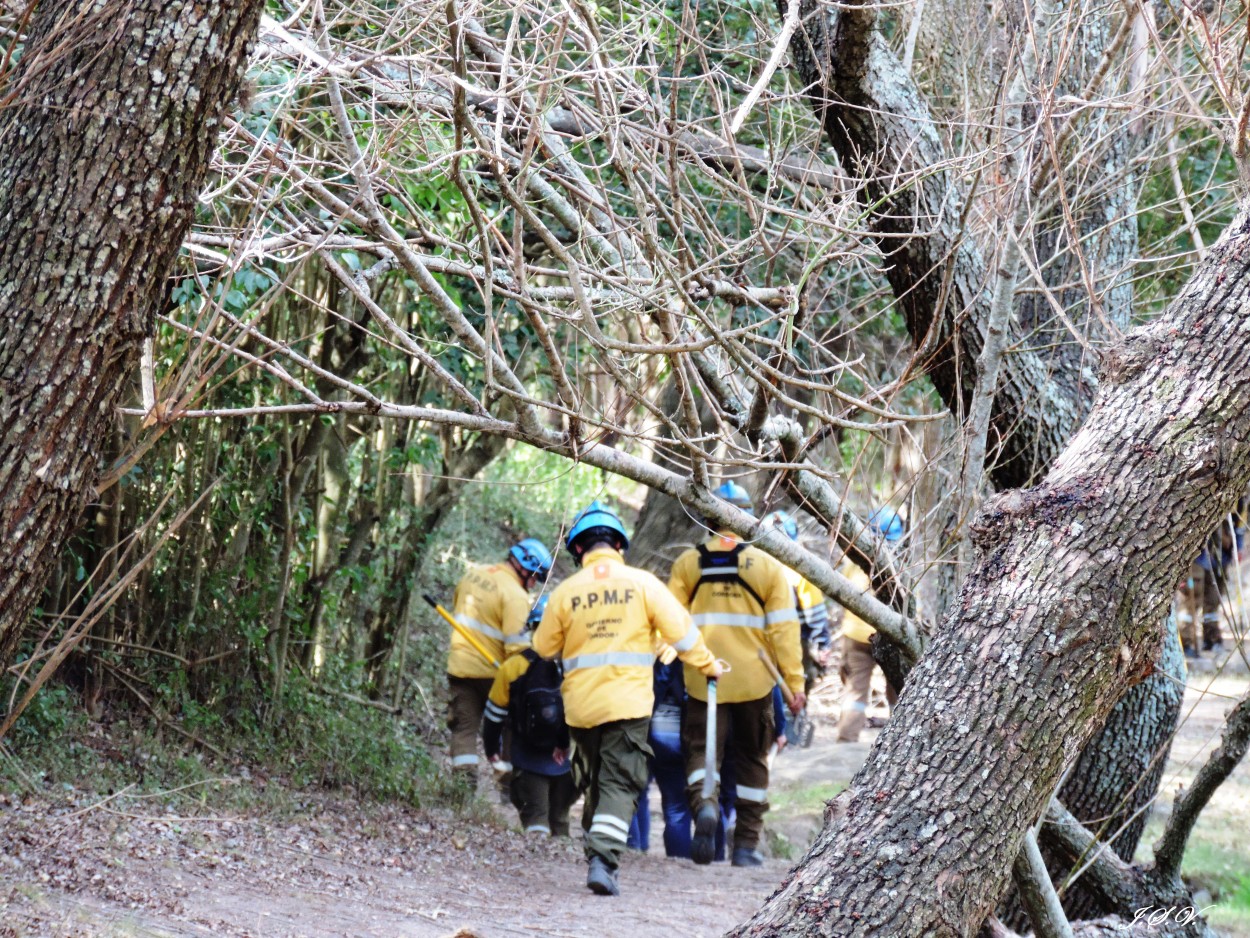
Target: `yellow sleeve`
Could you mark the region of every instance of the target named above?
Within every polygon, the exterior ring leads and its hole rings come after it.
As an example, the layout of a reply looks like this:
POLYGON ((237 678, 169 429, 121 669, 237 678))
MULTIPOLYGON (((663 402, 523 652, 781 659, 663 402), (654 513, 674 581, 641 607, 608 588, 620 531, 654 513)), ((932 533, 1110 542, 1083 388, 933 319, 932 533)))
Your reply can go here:
POLYGON ((563 598, 558 590, 551 597, 545 610, 542 620, 532 636, 532 647, 543 659, 550 659, 560 656, 563 652, 565 641, 566 624, 561 608, 563 598))
POLYGON ((766 626, 778 668, 791 692, 800 693, 805 688, 799 623, 794 605, 795 593, 791 587, 780 564, 773 560, 765 606, 766 626))
MULTIPOLYGON (((659 580, 652 577, 646 581, 647 587, 646 596, 652 625, 663 640, 672 645, 684 663, 705 673, 712 668, 714 660, 699 631, 693 624, 690 614, 678 599, 671 586, 667 590, 659 580)), ((677 567, 672 575, 677 576, 677 567)))
POLYGON ((822 591, 811 583, 805 578, 800 578, 798 585, 794 588, 801 609, 811 609, 817 607, 825 601, 822 591))
POLYGON ((529 596, 522 588, 503 590, 501 595, 500 628, 504 635, 505 655, 510 656, 531 645, 530 635, 525 634, 525 626, 530 610, 529 596))
MULTIPOLYGON (((842 624, 842 632, 843 636, 852 640, 865 643, 870 641, 875 629, 848 609, 844 613, 842 624)), ((865 594, 871 594, 871 583, 869 575, 848 560, 842 567, 840 572, 849 580, 856 589, 865 594)))
POLYGON ((510 701, 510 685, 528 670, 529 661, 524 655, 516 655, 504 662, 497 672, 488 695, 490 701, 503 711, 507 711, 510 701))
POLYGON ((697 571, 692 579, 692 562, 696 572, 698 553, 693 550, 688 550, 679 556, 672 569, 668 586, 671 593, 682 607, 689 609, 691 597, 691 592, 698 580, 697 571))

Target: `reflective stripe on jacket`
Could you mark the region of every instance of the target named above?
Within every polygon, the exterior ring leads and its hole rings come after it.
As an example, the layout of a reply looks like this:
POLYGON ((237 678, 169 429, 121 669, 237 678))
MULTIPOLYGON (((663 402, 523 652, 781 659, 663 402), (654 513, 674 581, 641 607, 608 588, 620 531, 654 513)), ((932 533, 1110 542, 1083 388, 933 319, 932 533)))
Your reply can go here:
MULTIPOLYGON (((764 608, 741 584, 733 582, 706 582, 694 592, 702 574, 698 549, 692 548, 683 553, 674 564, 669 586, 676 598, 691 611, 693 620, 713 655, 730 663, 730 671, 718 681, 718 701, 732 703, 759 699, 769 694, 775 683, 757 653, 762 649, 771 656, 787 685, 797 694, 805 689, 795 596, 781 564, 757 548, 748 545, 738 556, 738 574, 764 602, 764 608)), ((687 693, 698 700, 706 701, 706 679, 689 667, 685 673, 687 693)), ((739 541, 731 534, 723 532, 705 544, 710 552, 734 550, 739 541)))
POLYGON ((795 595, 797 616, 800 624, 801 638, 804 643, 812 643, 821 648, 829 648, 832 644, 832 637, 828 609, 822 592, 796 571, 784 567, 787 580, 795 595))
MULTIPOLYGON (((506 562, 490 566, 471 568, 457 585, 454 601, 454 615, 458 622, 472 632, 481 645, 501 663, 510 655, 528 646, 529 642, 524 630, 530 607, 529 597, 519 577, 506 562)), ((452 629, 447 671, 451 676, 471 678, 494 678, 496 669, 457 631, 452 629)))
POLYGON ((582 569, 559 585, 552 593, 542 620, 533 637, 533 649, 546 658, 562 656, 565 674, 562 688, 567 723, 572 727, 589 728, 613 721, 651 717, 653 706, 653 630, 676 649, 683 661, 695 668, 710 667, 713 660, 687 613, 658 579, 648 572, 626 565, 620 553, 605 547, 586 553, 582 569))
MULTIPOLYGON (((850 611, 846 609, 842 622, 842 630, 843 636, 862 643, 868 643, 876 630, 850 611)), ((857 566, 847 560, 840 572, 862 593, 871 594, 870 578, 857 566)))

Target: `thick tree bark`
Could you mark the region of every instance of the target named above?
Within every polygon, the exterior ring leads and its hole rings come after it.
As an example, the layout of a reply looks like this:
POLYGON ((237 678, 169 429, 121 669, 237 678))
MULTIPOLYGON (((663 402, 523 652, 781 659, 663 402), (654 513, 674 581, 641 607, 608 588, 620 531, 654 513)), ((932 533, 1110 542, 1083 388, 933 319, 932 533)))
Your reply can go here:
MULTIPOLYGON (((991 316, 985 262, 975 244, 964 236, 961 216, 969 195, 949 164, 926 102, 876 29, 873 10, 846 10, 834 17, 815 0, 802 0, 803 24, 790 45, 795 66, 840 159, 864 178, 864 202, 871 207, 890 281, 917 347, 932 350, 926 365, 938 391, 954 412, 966 407, 975 384, 974 368, 989 336, 991 316)), ((991 449, 1001 443, 999 457, 986 470, 1000 488, 1017 487, 1047 469, 1080 423, 1096 386, 1083 350, 1056 328, 1049 352, 1045 342, 1013 343, 1013 353, 1005 358, 991 416, 991 449)), ((1170 738, 1180 711, 1175 686, 1161 675, 1138 686, 1120 702, 1108 724, 1070 774, 1061 797, 1081 819, 1114 818, 1116 825, 1154 797, 1163 760, 1157 757, 1170 738), (1142 760, 1156 767, 1142 775, 1142 760)), ((1126 176, 1099 194, 1106 204, 1076 208, 1082 232, 1091 225, 1109 232, 1093 250, 1094 278, 1103 286, 1111 278, 1103 315, 1118 324, 1126 320, 1132 301, 1131 286, 1122 278, 1122 268, 1136 251, 1136 232, 1131 213, 1136 183, 1126 176)), ((1105 17, 1081 18, 1082 75, 1095 69, 1109 42, 1105 17)), ((882 641, 876 653, 894 684, 903 679, 909 663, 882 641)), ((1021 310, 1024 330, 1043 328, 1052 317, 1049 306, 1037 311, 1027 299, 1021 310)), ((1116 848, 1132 855, 1145 820, 1144 812, 1117 837, 1116 848)), ((1126 171, 1127 134, 1119 134, 1110 147, 1108 166, 1126 171)), ((1066 897, 1077 914, 1088 914, 1097 907, 1078 884, 1066 897)), ((1046 269, 1050 276, 1073 278, 1078 265, 1070 252, 1046 269)), ((1180 673, 1179 659, 1170 655, 1158 665, 1174 677, 1180 673)), ((1053 229, 1042 253, 1049 258, 1058 250, 1053 229)), ((1055 857, 1044 831, 1041 844, 1048 859, 1055 857)), ((1077 305, 1073 291, 1066 292, 1060 301, 1077 305)))
POLYGON ((222 115, 238 89, 263 3, 259 0, 202 0, 196 4, 166 0, 97 0, 93 2, 39 3, 0 118, 0 459, 0 666, 11 661, 24 621, 37 600, 61 545, 93 496, 105 433, 135 363, 141 337, 151 333, 153 317, 203 183, 222 115))
POLYGON ((979 556, 951 612, 908 682, 896 713, 801 866, 739 935, 974 935, 1001 897, 1025 831, 1044 810, 1065 771, 1129 687, 1153 671, 1178 570, 1250 482, 1250 268, 1250 215, 1242 212, 1162 319, 1133 333, 1108 354, 1098 400, 1088 419, 1039 487, 997 495, 982 509, 974 526, 979 556))
MULTIPOLYGON (((926 353, 922 363, 939 393, 953 410, 966 411, 976 384, 976 365, 987 339, 990 314, 989 276, 984 256, 963 231, 969 193, 948 160, 928 107, 875 26, 875 8, 849 8, 834 16, 819 0, 801 0, 802 24, 789 45, 794 64, 829 139, 847 169, 863 179, 863 201, 874 208, 870 222, 883 255, 885 271, 916 345, 926 353)), ((1075 430, 1092 395, 1091 376, 1079 374, 1060 384, 1051 362, 1034 351, 1032 344, 1009 342, 1014 352, 1004 360, 990 424, 990 449, 998 451, 992 479, 1001 487, 1017 487, 1036 479, 1075 430)), ((783 15, 789 0, 778 0, 783 15)))

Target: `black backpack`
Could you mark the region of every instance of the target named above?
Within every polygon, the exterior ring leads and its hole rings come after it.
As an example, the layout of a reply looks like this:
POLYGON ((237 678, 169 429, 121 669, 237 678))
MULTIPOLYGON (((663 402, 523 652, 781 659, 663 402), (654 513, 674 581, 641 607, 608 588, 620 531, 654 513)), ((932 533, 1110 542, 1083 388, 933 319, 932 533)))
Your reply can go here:
POLYGON ((557 661, 546 661, 530 648, 520 652, 531 662, 527 671, 513 683, 511 690, 511 720, 513 731, 527 747, 544 752, 568 746, 568 736, 560 687, 562 682, 562 665, 557 661))
POLYGON ((695 545, 700 561, 701 574, 690 593, 689 605, 693 608, 695 598, 700 588, 706 583, 735 583, 741 586, 759 605, 762 610, 766 609, 766 603, 756 590, 740 575, 738 567, 739 556, 747 545, 739 543, 729 551, 710 551, 705 544, 695 545))

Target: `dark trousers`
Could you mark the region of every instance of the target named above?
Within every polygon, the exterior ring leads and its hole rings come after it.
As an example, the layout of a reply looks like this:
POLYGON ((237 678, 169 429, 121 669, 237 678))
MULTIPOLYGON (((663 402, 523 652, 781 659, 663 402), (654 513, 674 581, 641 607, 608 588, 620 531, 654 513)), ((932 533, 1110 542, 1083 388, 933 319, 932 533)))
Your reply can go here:
MULTIPOLYGON (((776 735, 771 694, 755 700, 717 705, 717 764, 715 768, 718 780, 727 745, 732 746, 736 779, 734 847, 752 849, 758 845, 763 829, 763 816, 768 811, 767 791, 769 783, 768 753, 776 735)), ((705 801, 702 792, 703 780, 707 771, 706 758, 707 703, 690 697, 687 702, 682 737, 687 754, 687 794, 694 814, 705 801)), ((715 788, 710 802, 719 809, 715 788)))
POLYGON ((479 762, 478 749, 478 738, 487 699, 493 682, 491 678, 464 678, 448 675, 448 683, 450 692, 448 726, 451 731, 451 758, 453 770, 474 776, 479 762))
POLYGON ((1199 644, 1197 625, 1201 618, 1201 647, 1208 650, 1222 641, 1220 622, 1220 581, 1222 577, 1195 562, 1191 565, 1188 579, 1183 582, 1180 590, 1181 598, 1178 620, 1181 641, 1186 652, 1193 654, 1198 652, 1199 644))
POLYGON ((569 813, 577 794, 571 772, 550 776, 515 768, 510 787, 511 802, 518 810, 522 827, 526 833, 546 833, 555 836, 569 836, 569 813))
MULTIPOLYGON (((691 853, 692 821, 686 790, 686 772, 681 740, 681 711, 679 707, 662 707, 657 709, 651 720, 649 742, 654 754, 650 763, 651 775, 659 790, 664 820, 663 838, 666 856, 689 859, 691 853)), ((629 847, 646 852, 649 846, 650 823, 647 790, 643 790, 630 830, 629 847)))
POLYGON ((585 832, 585 852, 587 859, 598 857, 614 870, 618 867, 620 854, 625 848, 631 819, 648 779, 648 760, 653 754, 647 741, 650 719, 644 718, 614 721, 589 728, 570 727, 574 784, 585 792, 582 825, 585 832))

